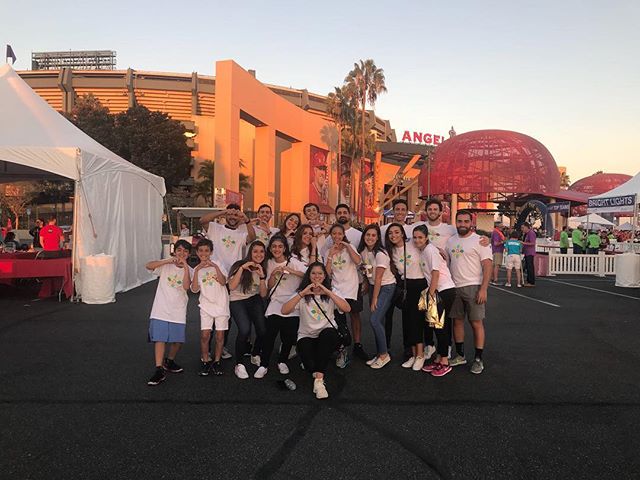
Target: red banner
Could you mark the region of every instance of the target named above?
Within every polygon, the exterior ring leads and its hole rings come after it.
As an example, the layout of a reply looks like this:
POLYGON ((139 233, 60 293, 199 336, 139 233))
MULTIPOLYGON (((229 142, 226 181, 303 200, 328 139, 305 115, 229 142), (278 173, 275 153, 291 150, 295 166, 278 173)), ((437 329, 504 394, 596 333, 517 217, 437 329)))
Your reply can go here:
POLYGON ((329 176, 328 151, 311 145, 310 152, 309 202, 318 204, 322 213, 331 213, 332 209, 329 203, 329 176))

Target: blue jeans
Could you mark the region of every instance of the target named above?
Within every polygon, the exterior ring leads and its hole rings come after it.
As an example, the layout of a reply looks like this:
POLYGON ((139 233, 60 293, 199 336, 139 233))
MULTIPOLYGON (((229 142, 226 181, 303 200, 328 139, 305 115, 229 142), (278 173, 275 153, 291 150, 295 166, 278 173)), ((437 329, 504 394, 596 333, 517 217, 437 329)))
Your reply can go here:
POLYGON ((263 302, 259 295, 255 295, 246 299, 233 301, 230 302, 230 312, 238 328, 238 334, 236 338, 235 348, 236 364, 242 363, 244 354, 247 349, 247 341, 251 334, 251 325, 255 326, 256 335, 258 339, 264 337, 266 330, 263 302))
MULTIPOLYGON (((374 333, 377 352, 378 355, 382 355, 388 353, 388 348, 385 331, 385 316, 388 310, 393 307, 391 303, 395 290, 395 283, 393 284, 381 286, 375 311, 371 313, 370 322, 374 333)), ((371 290, 373 288, 370 284, 371 290)))

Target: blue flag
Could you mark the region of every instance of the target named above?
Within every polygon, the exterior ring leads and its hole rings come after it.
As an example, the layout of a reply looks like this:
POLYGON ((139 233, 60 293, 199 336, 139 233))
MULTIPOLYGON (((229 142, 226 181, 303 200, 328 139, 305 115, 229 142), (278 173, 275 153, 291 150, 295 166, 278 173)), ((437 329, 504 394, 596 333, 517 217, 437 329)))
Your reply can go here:
POLYGON ((11 46, 7 44, 6 47, 6 59, 11 58, 12 60, 12 65, 16 63, 15 62, 17 58, 11 46))

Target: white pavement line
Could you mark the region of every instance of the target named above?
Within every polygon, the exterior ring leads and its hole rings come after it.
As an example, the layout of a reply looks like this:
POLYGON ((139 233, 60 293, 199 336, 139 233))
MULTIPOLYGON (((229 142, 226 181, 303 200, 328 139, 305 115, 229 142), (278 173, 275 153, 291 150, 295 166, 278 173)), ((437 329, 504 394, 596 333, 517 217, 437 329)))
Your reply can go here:
POLYGON ((640 297, 635 297, 622 294, 599 289, 582 285, 579 285, 567 282, 560 281, 556 280, 552 280, 547 278, 538 278, 541 280, 549 281, 555 283, 563 284, 594 291, 622 297, 638 301, 640 301, 640 297))
POLYGON ((491 287, 504 292, 534 301, 551 306, 559 308, 561 308, 561 306, 553 303, 537 299, 521 294, 508 290, 494 286, 491 286, 491 287))

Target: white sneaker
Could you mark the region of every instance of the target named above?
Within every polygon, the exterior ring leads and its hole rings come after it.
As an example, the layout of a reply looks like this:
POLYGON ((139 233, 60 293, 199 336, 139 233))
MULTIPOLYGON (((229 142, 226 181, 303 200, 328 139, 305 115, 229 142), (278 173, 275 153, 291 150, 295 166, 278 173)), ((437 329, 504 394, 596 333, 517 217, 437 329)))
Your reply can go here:
POLYGON ((261 360, 261 359, 260 355, 257 355, 253 356, 252 354, 251 359, 251 364, 255 365, 256 366, 260 366, 261 360))
POLYGON ((420 371, 424 365, 425 361, 425 357, 424 356, 422 357, 415 357, 415 360, 412 366, 412 370, 415 371, 420 371))
POLYGON ((288 359, 290 359, 294 358, 297 354, 297 350, 295 345, 293 346, 292 347, 290 353, 288 357, 288 359))
POLYGON ((226 347, 223 347, 223 350, 221 356, 222 359, 228 359, 232 357, 232 354, 228 351, 226 347))
POLYGON ((511 287, 512 286, 511 283, 505 283, 504 286, 507 287, 511 287))
POLYGON ((317 399, 325 399, 329 396, 324 383, 323 379, 319 378, 315 378, 314 382, 313 391, 316 396, 317 399))
POLYGON ((522 288, 522 284, 517 284, 517 286, 518 288, 522 288))
POLYGON ((266 367, 264 367, 260 366, 256 371, 253 376, 257 379, 262 379, 267 374, 268 370, 266 367))
POLYGON ((250 377, 249 376, 245 367, 243 364, 237 364, 235 367, 234 372, 236 376, 240 379, 247 379, 250 377))
POLYGON ((365 362, 369 366, 373 365, 377 360, 378 358, 376 355, 375 357, 365 362))
POLYGON ((279 363, 277 364, 279 372, 284 375, 286 375, 290 373, 289 369, 286 363, 279 363))
POLYGON ((433 356, 436 352, 436 347, 433 345, 427 345, 426 348, 424 355, 424 358, 429 359, 433 357, 433 356))
POLYGON ((386 355, 388 356, 384 358, 378 357, 376 357, 374 362, 370 365, 372 369, 379 369, 383 368, 386 364, 390 362, 391 358, 390 355, 386 355))
POLYGON ((411 356, 413 357, 410 358, 401 365, 404 368, 411 368, 413 365, 415 361, 415 357, 411 356))

